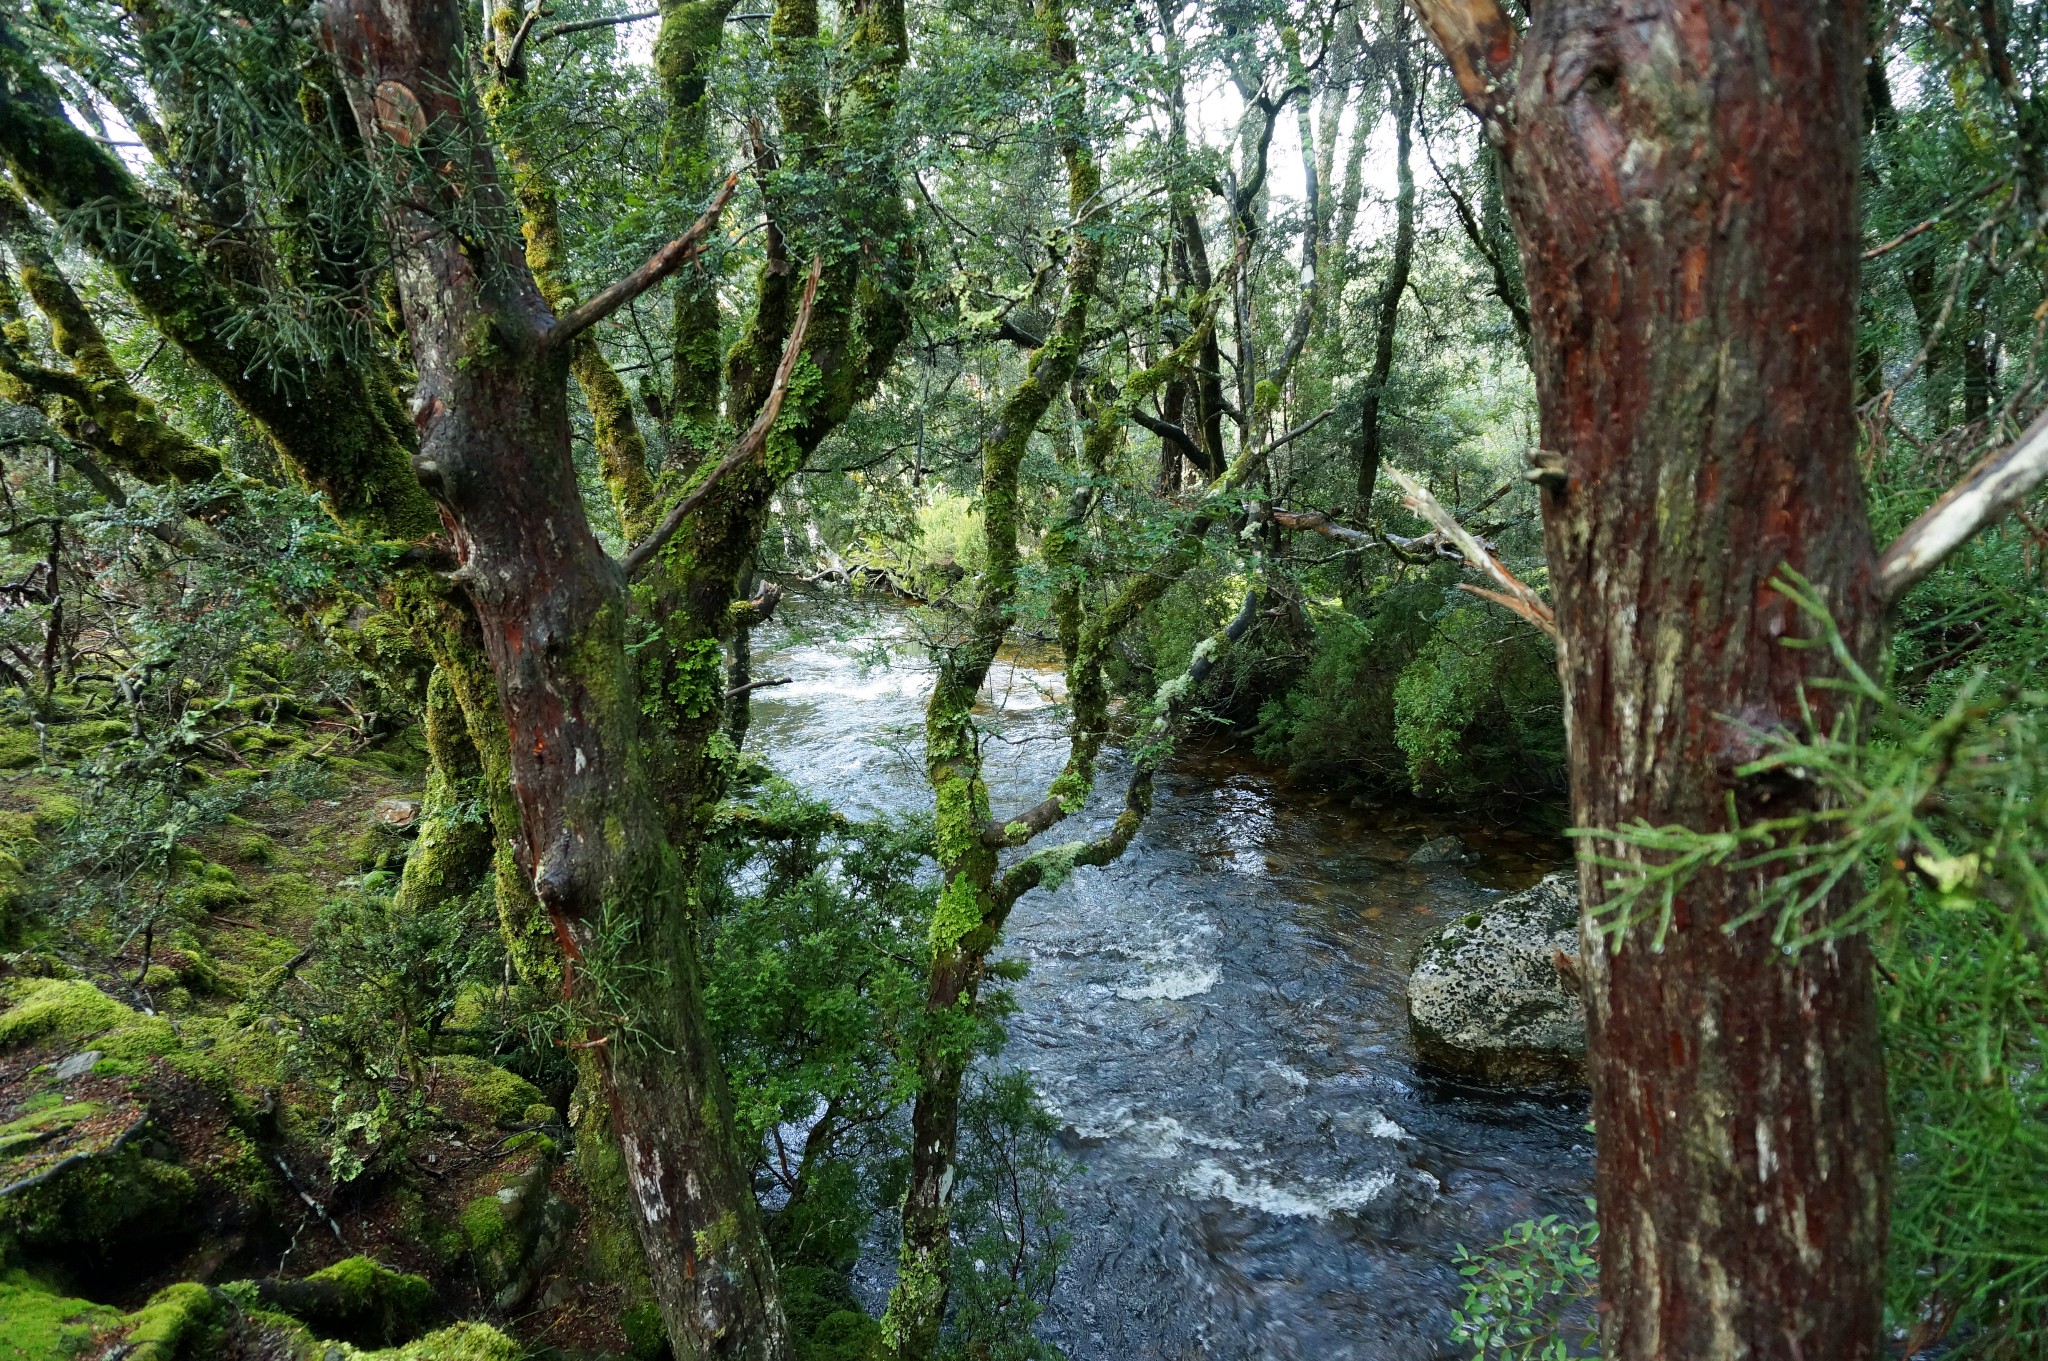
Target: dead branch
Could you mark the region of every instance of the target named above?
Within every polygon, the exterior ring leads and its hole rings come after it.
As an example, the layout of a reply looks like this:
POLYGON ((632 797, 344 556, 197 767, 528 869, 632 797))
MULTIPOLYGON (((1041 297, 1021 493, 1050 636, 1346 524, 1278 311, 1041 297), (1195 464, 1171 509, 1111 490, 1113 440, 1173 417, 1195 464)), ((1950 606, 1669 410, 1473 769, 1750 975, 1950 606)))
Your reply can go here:
MULTIPOLYGON (((692 491, 676 504, 648 538, 628 552, 621 565, 628 581, 636 577, 676 532, 688 515, 696 509, 729 471, 761 453, 779 415, 797 359, 802 351, 822 272, 822 256, 814 256, 802 298, 768 397, 756 419, 724 460, 692 491)), ((736 181, 736 176, 727 181, 726 197, 736 181)))
POLYGON ((794 677, 785 676, 750 681, 742 685, 726 689, 723 697, 728 700, 735 699, 759 689, 783 686, 793 683, 794 677))
POLYGON ((1451 542, 1455 544, 1469 562, 1488 576, 1501 588, 1501 596, 1467 586, 1463 588, 1498 601, 1540 628, 1555 642, 1558 638, 1553 611, 1535 591, 1517 579, 1418 482, 1397 468, 1387 464, 1385 471, 1403 491, 1403 504, 1426 518, 1451 542))
POLYGON ((1518 33, 1496 0, 1411 0, 1412 6, 1451 66, 1466 105, 1479 117, 1491 142, 1506 150, 1514 137, 1511 118, 1512 89, 1509 77, 1516 55, 1518 33))
POLYGON ((1887 605, 1895 602, 1977 532, 2010 513, 2048 477, 2048 413, 2042 414, 2013 443, 1989 453, 1887 547, 1878 562, 1878 592, 1887 605))
POLYGON ((562 347, 595 324, 670 276, 703 253, 724 209, 738 187, 739 171, 730 174, 704 214, 682 235, 661 248, 639 269, 609 286, 588 301, 570 310, 546 332, 543 343, 552 348, 562 347))

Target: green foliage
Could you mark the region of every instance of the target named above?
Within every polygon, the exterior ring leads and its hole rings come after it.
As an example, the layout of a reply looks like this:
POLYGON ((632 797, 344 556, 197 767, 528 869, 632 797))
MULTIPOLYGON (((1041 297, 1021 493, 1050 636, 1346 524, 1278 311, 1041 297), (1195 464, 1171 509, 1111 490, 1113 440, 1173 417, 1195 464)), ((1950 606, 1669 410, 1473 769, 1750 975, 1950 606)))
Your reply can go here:
POLYGON ((1417 795, 1467 805, 1501 794, 1556 797, 1564 791, 1562 701, 1552 645, 1536 631, 1497 610, 1468 605, 1453 609, 1438 620, 1431 640, 1401 674, 1395 688, 1395 737, 1407 759, 1411 788, 1417 795))
MULTIPOLYGON (((337 1182, 348 1182, 403 1158, 411 1136, 431 1121, 428 1100, 430 1058, 465 986, 501 975, 503 954, 489 915, 474 899, 451 899, 424 910, 408 911, 378 894, 361 891, 330 898, 316 917, 314 958, 303 974, 305 987, 292 989, 280 999, 299 1027, 286 1052, 290 1070, 326 1094, 332 1122, 328 1138, 330 1171, 337 1182)), ((523 1080, 476 1059, 454 1055, 435 1065, 495 1119, 521 1111, 540 1094, 523 1080)))
POLYGON ((794 1187, 794 1166, 812 1156, 782 1147, 782 1127, 821 1118, 812 1152, 829 1152, 832 1139, 875 1124, 908 1095, 911 1078, 904 1065, 904 1035, 921 1008, 922 977, 911 961, 921 957, 924 924, 932 912, 932 888, 920 880, 930 830, 914 825, 850 824, 778 781, 769 781, 752 803, 731 808, 706 854, 700 897, 708 926, 706 1006, 731 1076, 741 1146, 753 1150, 764 1169, 794 1187))
POLYGON ((1261 708, 1258 751, 1327 782, 1401 793, 1465 808, 1495 800, 1540 806, 1557 802, 1563 791, 1563 735, 1554 648, 1540 634, 1512 617, 1426 579, 1392 586, 1372 599, 1362 615, 1348 610, 1318 611, 1313 653, 1294 688, 1261 708))
POLYGON ((1575 1223, 1550 1215, 1513 1225, 1497 1243, 1476 1254, 1460 1245, 1455 1258, 1465 1282, 1463 1306, 1452 1310, 1454 1342, 1472 1349, 1473 1361, 1559 1361, 1600 1355, 1592 1305, 1597 1291, 1597 1222, 1575 1223))
POLYGON ((979 1361, 1056 1361, 1063 1353, 1038 1339, 1031 1326, 1047 1305, 1067 1248, 1057 1191, 1072 1167, 1058 1152, 1055 1136, 1059 1125, 1041 1104, 1027 1073, 1020 1070, 983 1070, 972 1077, 961 1099, 962 1150, 953 1219, 956 1240, 951 1297, 938 1355, 979 1361))

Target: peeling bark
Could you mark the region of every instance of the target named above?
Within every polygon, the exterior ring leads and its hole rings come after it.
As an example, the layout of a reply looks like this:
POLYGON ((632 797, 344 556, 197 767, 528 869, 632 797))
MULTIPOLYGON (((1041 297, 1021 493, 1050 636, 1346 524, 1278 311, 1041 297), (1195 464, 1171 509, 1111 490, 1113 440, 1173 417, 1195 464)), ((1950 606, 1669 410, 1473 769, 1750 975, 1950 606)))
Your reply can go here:
MULTIPOLYGON (((1523 251, 1544 448, 1560 456, 1563 474, 1543 484, 1545 536, 1559 631, 1575 821, 1591 829, 1637 821, 1704 828, 1812 805, 1811 789, 1737 775, 1759 749, 1753 731, 1801 727, 1803 695, 1826 728, 1838 697, 1806 687, 1831 664, 1823 652, 1783 647, 1808 626, 1770 581, 1788 567, 1813 581, 1858 653, 1875 652, 1881 609, 1851 419, 1859 239, 1855 208, 1864 29, 1859 5, 1722 6, 1699 0, 1567 0, 1538 7, 1523 49, 1510 124, 1501 94, 1514 50, 1484 35, 1510 31, 1489 0, 1420 0, 1422 11, 1509 166, 1507 193, 1523 251)), ((1857 936, 1784 956, 1764 921, 1724 930, 1756 902, 1763 874, 1704 873, 1684 886, 1661 953, 1636 932, 1618 952, 1597 926, 1608 875, 1582 860, 1591 1081, 1598 1134, 1604 1354, 1628 1358, 1877 1358, 1889 1159, 1888 1114, 1867 944, 1857 936)))

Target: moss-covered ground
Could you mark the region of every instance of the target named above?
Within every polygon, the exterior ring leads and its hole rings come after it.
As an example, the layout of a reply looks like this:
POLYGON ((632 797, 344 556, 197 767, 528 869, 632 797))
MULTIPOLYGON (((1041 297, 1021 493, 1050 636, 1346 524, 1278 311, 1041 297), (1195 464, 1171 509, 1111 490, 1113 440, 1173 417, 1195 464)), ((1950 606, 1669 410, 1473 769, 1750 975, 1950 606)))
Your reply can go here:
MULTIPOLYGON (((146 931, 93 878, 77 846, 103 831, 105 797, 83 766, 110 734, 108 720, 59 711, 40 733, 26 725, 0 727, 0 1361, 122 1355, 127 1361, 201 1361, 203 1357, 511 1361, 522 1356, 630 1356, 629 1321, 646 1322, 596 1250, 584 1191, 569 1150, 565 1084, 548 1091, 506 1066, 487 1035, 493 1002, 488 986, 462 983, 452 1005, 392 1031, 386 1019, 410 997, 399 974, 440 954, 393 955, 382 979, 355 931, 365 912, 386 923, 411 843, 379 801, 419 798, 424 756, 414 734, 340 742, 318 723, 255 724, 191 770, 209 788, 248 784, 252 797, 220 801, 232 811, 171 830, 176 843, 160 859, 146 931), (278 771, 317 758, 317 781, 279 779, 278 771), (336 1155, 352 1147, 373 1153, 360 1167, 336 1155), (401 1031, 408 1063, 390 1061, 401 1031)), ((645 1356, 661 1344, 644 1326, 631 1327, 645 1356)))

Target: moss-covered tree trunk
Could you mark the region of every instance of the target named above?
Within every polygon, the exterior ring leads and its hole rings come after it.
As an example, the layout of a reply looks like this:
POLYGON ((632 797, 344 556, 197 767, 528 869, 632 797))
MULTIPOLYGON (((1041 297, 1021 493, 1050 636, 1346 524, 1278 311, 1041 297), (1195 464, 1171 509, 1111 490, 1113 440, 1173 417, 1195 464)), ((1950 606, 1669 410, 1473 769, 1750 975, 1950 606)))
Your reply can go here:
POLYGON ((627 645, 631 603, 624 574, 599 545, 582 510, 568 432, 569 336, 543 301, 519 244, 500 233, 465 240, 455 231, 508 212, 476 110, 465 103, 460 9, 439 0, 331 0, 323 17, 362 136, 394 188, 390 211, 400 291, 419 378, 413 409, 420 436, 415 468, 452 528, 460 578, 480 621, 510 739, 510 784, 519 810, 518 862, 554 927, 569 1001, 598 1060, 658 1303, 679 1356, 783 1357, 789 1348, 775 1282, 695 976, 688 892, 643 755, 640 674, 627 645))
POLYGON ((987 558, 965 637, 945 652, 926 712, 927 775, 936 799, 937 854, 944 881, 932 928, 924 1024, 917 1040, 918 1092, 913 1106, 911 1171, 902 1211, 898 1275, 884 1320, 884 1341, 899 1361, 923 1361, 936 1347, 951 1278, 951 1201, 955 1179, 961 1087, 974 1051, 974 1005, 987 957, 1006 912, 993 895, 998 846, 983 836, 991 815, 972 710, 1010 625, 1020 569, 1018 482, 1022 459, 1049 407, 1073 377, 1085 347, 1088 314, 1103 256, 1099 233, 1090 226, 1102 180, 1083 128, 1085 100, 1073 37, 1058 0, 1044 0, 1037 9, 1050 59, 1061 75, 1055 106, 1074 229, 1062 312, 1025 378, 1003 403, 996 427, 984 443, 981 503, 987 558))
MULTIPOLYGON (((1859 7, 1800 1, 1763 6, 1585 0, 1537 6, 1513 82, 1514 32, 1490 0, 1428 0, 1420 7, 1509 166, 1508 190, 1529 288, 1543 447, 1545 536, 1560 639, 1575 820, 1587 828, 1678 824, 1703 830, 1810 807, 1817 795, 1795 779, 1743 777, 1761 731, 1801 729, 1811 701, 1825 729, 1835 699, 1808 686, 1830 666, 1826 652, 1784 646, 1811 626, 1771 581, 1788 568, 1812 580, 1856 649, 1869 653, 1880 627, 1873 554, 1854 451, 1851 405, 1859 243, 1856 198, 1864 28, 1859 7)), ((1752 1357, 1854 1360, 1878 1356, 1889 1149, 1887 1109, 1869 953, 1857 936, 1788 955, 1773 944, 1772 921, 1747 921, 1768 871, 1702 873, 1683 886, 1661 951, 1638 928, 1618 950, 1598 927, 1612 873, 1582 860, 1591 1083, 1598 1140, 1603 1354, 1635 1361, 1752 1357)))

